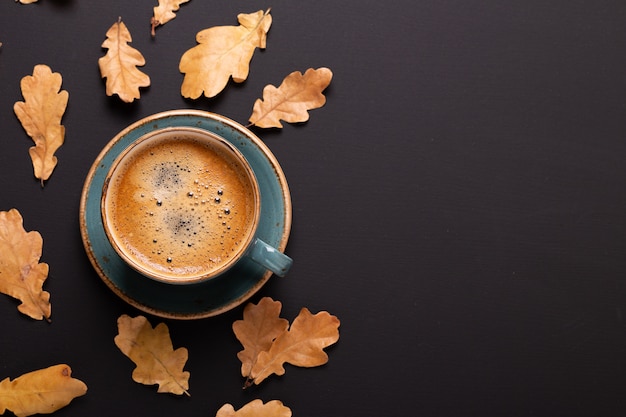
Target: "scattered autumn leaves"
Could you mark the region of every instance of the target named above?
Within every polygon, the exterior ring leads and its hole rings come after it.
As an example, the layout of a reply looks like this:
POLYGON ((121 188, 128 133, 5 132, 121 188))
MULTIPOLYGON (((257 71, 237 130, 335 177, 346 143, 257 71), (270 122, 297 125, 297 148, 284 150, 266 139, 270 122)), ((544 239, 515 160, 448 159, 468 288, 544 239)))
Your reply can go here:
MULTIPOLYGON (((328 356, 324 349, 338 341, 340 320, 324 311, 314 314, 304 307, 292 323, 280 317, 281 303, 267 297, 245 307, 242 319, 233 323, 233 332, 244 348, 237 355, 241 362, 241 373, 245 380, 244 387, 259 384, 271 375, 284 375, 286 363, 301 367, 314 367, 327 363, 328 356)), ((217 26, 202 30, 195 35, 197 43, 182 55, 178 70, 184 75, 180 92, 184 98, 214 97, 223 91, 230 79, 237 83, 244 82, 248 77, 251 60, 256 49, 265 49, 272 18, 269 10, 237 15, 239 26, 217 26)), ((39 262, 42 253, 43 239, 37 231, 24 231, 22 216, 15 208, 0 214, 0 292, 20 300, 18 311, 36 320, 51 320, 50 294, 42 289, 48 274, 48 264, 39 262)), ((55 153, 64 142, 66 129, 61 123, 69 98, 68 92, 61 89, 62 77, 44 64, 34 66, 33 74, 22 78, 20 86, 24 101, 14 103, 14 112, 28 135, 36 143, 29 150, 35 176, 43 186, 50 177, 58 162, 55 153)), ((162 322, 153 328, 144 316, 134 318, 124 315, 118 319, 118 334, 114 339, 116 346, 137 365, 132 374, 133 381, 148 385, 158 385, 158 392, 179 395, 188 395, 190 372, 183 370, 189 356, 185 347, 174 349, 167 326, 162 322)), ((290 123, 306 122, 309 117, 308 111, 324 106, 326 99, 323 93, 333 78, 330 69, 322 67, 289 73, 278 87, 268 84, 254 104, 249 124, 261 128, 282 128, 281 120, 290 123)), ((0 415, 7 409, 19 416, 53 412, 69 404, 73 399, 86 393, 87 387, 82 381, 72 378, 69 365, 57 365, 28 373, 11 381, 7 378, 0 382, 0 415)), ((124 102, 129 103, 140 98, 140 88, 150 86, 150 77, 137 68, 147 64, 141 52, 129 45, 133 41, 130 32, 120 18, 108 29, 101 47, 108 52, 98 60, 101 77, 106 80, 106 96, 116 95, 124 102)), ((237 411, 228 403, 218 410, 216 417, 291 417, 291 410, 276 400, 266 403, 254 399, 237 411)), ((190 0, 159 0, 151 20, 151 34, 155 37, 155 29, 175 18, 180 6, 190 0)), ((24 5, 38 0, 18 0, 24 5)))
MULTIPOLYGON (((283 375, 285 363, 301 367, 313 367, 322 365, 328 362, 328 356, 323 349, 339 341, 339 319, 325 311, 313 315, 308 309, 303 308, 290 326, 288 320, 279 317, 282 304, 264 296, 257 305, 250 303, 244 308, 242 320, 235 321, 232 326, 235 336, 245 348, 236 355, 242 361, 241 374, 246 380, 244 388, 254 384, 258 385, 272 374, 283 375)), ((188 357, 188 350, 182 346, 174 350, 167 325, 161 323, 153 328, 147 319, 142 316, 132 318, 123 314, 118 320, 118 334, 114 340, 118 348, 135 363, 136 367, 132 374, 133 381, 147 385, 159 384, 158 393, 184 394, 188 395, 190 373, 184 370, 188 357)))
MULTIPOLYGON (((186 98, 196 99, 203 95, 208 98, 214 97, 224 90, 230 79, 237 83, 245 82, 249 73, 251 60, 255 50, 266 48, 267 34, 272 24, 272 17, 269 9, 247 14, 242 13, 237 16, 239 26, 217 26, 202 30, 196 34, 197 45, 189 49, 182 55, 178 69, 184 75, 181 87, 181 95, 186 98)), ((56 150, 64 143, 65 129, 61 122, 69 97, 68 91, 61 90, 62 79, 60 73, 53 73, 47 65, 35 65, 32 76, 25 76, 20 83, 24 101, 15 103, 14 110, 24 129, 36 144, 29 150, 33 165, 35 177, 40 180, 42 186, 50 177, 57 164, 56 150)), ((326 99, 323 92, 331 82, 332 74, 330 69, 322 67, 317 69, 310 68, 303 74, 297 70, 285 77, 279 87, 268 85, 263 89, 263 97, 255 102, 249 119, 250 125, 262 128, 282 128, 281 120, 290 123, 306 122, 309 118, 308 111, 324 106, 326 99)), ((140 51, 130 46, 132 38, 129 30, 120 17, 109 29, 101 46, 108 52, 98 60, 101 75, 106 81, 106 96, 117 95, 123 102, 130 103, 140 98, 140 88, 150 86, 150 77, 137 68, 145 65, 146 61, 140 51)), ((181 4, 190 0, 159 0, 159 5, 153 8, 152 30, 174 19, 181 4)), ((34 1, 21 0, 22 4, 34 1)))

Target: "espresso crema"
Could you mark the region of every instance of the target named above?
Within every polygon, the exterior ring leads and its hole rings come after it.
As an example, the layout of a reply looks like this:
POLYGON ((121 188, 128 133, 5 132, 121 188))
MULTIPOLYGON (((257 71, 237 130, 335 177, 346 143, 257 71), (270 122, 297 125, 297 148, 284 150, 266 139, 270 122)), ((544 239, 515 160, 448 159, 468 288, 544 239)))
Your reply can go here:
POLYGON ((110 235, 125 256, 150 275, 175 280, 211 275, 223 268, 238 256, 253 234, 257 214, 254 182, 249 171, 225 144, 200 138, 194 133, 180 131, 158 134, 136 145, 115 168, 109 182, 103 207, 110 235))

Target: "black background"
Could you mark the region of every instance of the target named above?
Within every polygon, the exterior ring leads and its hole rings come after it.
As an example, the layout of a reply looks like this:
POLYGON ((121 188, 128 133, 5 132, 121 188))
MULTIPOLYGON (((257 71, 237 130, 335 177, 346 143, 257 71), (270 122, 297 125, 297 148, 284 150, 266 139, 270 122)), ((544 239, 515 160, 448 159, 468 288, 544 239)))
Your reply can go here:
POLYGON ((190 1, 151 39, 148 26, 155 0, 44 0, 30 6, 2 0, 0 6, 0 210, 19 209, 27 230, 38 230, 44 238, 42 261, 51 265, 45 288, 52 293, 52 323, 36 322, 18 313, 16 300, 0 295, 0 375, 13 377, 58 363, 68 363, 90 390, 56 416, 213 416, 224 402, 239 408, 253 399, 280 399, 298 417, 365 416, 622 416, 626 414, 626 163, 626 3, 620 0, 569 0, 506 2, 492 0, 312 1, 190 1), (85 177, 96 155, 115 134, 134 121, 154 113, 177 108, 207 109, 246 124, 253 104, 267 84, 277 85, 292 71, 324 66, 335 73, 323 108, 311 111, 309 122, 272 130, 255 129, 280 161, 292 191, 293 225, 287 253, 296 260, 288 278, 273 278, 251 301, 267 295, 283 302, 283 316, 291 321, 302 307, 329 311, 341 319, 341 341, 327 350, 331 361, 321 368, 305 369, 288 366, 284 377, 273 376, 254 389, 243 391, 236 353, 241 349, 230 328, 242 316, 242 306, 215 318, 192 321, 163 320, 149 315, 151 323, 167 322, 175 346, 189 348, 190 398, 156 394, 156 388, 131 381, 132 363, 113 344, 119 314, 142 314, 115 296, 98 278, 83 250, 78 223, 79 197, 85 177), (270 8, 274 19, 265 50, 254 52, 248 80, 239 86, 231 82, 216 99, 187 100, 181 97, 178 64, 183 53, 195 45, 195 32, 213 26, 237 24, 236 14, 270 8), (34 176, 27 149, 32 145, 12 111, 14 102, 22 100, 19 83, 40 62, 61 73, 70 98, 65 116, 66 142, 58 151, 59 164, 43 190, 34 176), (132 45, 143 53, 152 83, 132 105, 107 97, 97 64, 105 32, 121 16, 134 37, 132 45))

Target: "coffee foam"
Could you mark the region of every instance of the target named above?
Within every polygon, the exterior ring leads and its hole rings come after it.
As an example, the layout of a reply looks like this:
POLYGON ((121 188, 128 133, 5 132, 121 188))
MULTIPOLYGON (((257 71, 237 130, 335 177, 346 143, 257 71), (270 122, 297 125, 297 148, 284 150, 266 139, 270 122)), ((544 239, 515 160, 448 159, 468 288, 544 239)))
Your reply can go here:
POLYGON ((227 264, 233 256, 237 256, 253 231, 255 212, 255 199, 247 173, 234 156, 222 145, 217 146, 183 134, 176 137, 153 138, 139 145, 127 155, 127 162, 117 167, 110 181, 105 206, 110 232, 128 258, 154 274, 171 278, 187 278, 207 275, 227 264))

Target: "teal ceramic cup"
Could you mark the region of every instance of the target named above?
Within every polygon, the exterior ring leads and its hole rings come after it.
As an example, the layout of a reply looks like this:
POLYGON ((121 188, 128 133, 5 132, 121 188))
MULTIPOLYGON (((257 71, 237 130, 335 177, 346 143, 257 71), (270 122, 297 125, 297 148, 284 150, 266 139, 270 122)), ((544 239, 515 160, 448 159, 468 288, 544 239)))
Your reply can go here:
POLYGON ((292 264, 292 259, 262 239, 257 232, 260 223, 261 203, 260 187, 253 168, 242 153, 231 142, 212 132, 188 126, 169 126, 148 132, 129 145, 113 162, 104 180, 100 205, 103 228, 110 245, 122 260, 141 275, 162 283, 180 285, 193 285, 224 276, 239 263, 252 261, 278 276, 285 276, 292 264))

